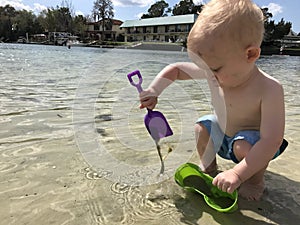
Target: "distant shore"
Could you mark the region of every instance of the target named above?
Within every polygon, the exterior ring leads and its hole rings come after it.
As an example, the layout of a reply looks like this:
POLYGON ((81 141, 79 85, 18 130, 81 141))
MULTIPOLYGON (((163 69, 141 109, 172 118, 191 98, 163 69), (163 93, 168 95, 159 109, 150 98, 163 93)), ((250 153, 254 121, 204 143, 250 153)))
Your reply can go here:
MULTIPOLYGON (((157 42, 133 42, 124 44, 123 42, 118 43, 120 44, 114 45, 108 45, 110 44, 102 45, 87 45, 87 47, 93 47, 108 48, 127 49, 146 50, 167 51, 173 51, 186 52, 187 50, 181 43, 177 43, 157 42)), ((261 50, 261 55, 285 55, 296 56, 300 56, 300 48, 287 48, 280 50, 280 47, 270 45, 272 46, 263 46, 261 47, 262 51, 261 50)))
POLYGON ((151 50, 170 51, 176 51, 185 52, 188 50, 180 43, 171 43, 153 42, 138 42, 140 43, 135 43, 128 45, 121 46, 117 46, 117 48, 133 49, 144 50, 151 50))
MULTIPOLYGON (((176 43, 172 43, 150 42, 138 42, 140 43, 132 42, 134 43, 129 43, 121 45, 87 45, 87 47, 94 47, 107 48, 128 49, 147 50, 168 51, 176 51, 185 52, 187 51, 186 47, 182 46, 182 44, 176 43)), ((261 56, 262 55, 285 55, 296 56, 300 56, 300 48, 286 48, 281 51, 280 52, 280 47, 274 46, 262 46, 261 56)))
MULTIPOLYGON (((157 42, 132 42, 128 43, 120 42, 107 42, 109 43, 102 44, 98 43, 94 44, 84 43, 75 44, 71 44, 71 47, 82 47, 105 48, 128 49, 145 50, 168 51, 186 52, 188 50, 181 43, 177 43, 157 42)), ((300 56, 300 48, 288 48, 280 49, 280 47, 276 46, 263 46, 262 45, 261 50, 262 48, 261 55, 283 55, 296 56, 300 56)), ((49 45, 51 44, 39 43, 35 42, 35 43, 30 42, 25 44, 34 44, 49 45)))
MULTIPOLYGON (((123 47, 116 47, 119 48, 135 49, 146 50, 153 50, 172 51, 177 51, 186 52, 187 50, 186 48, 181 45, 174 43, 152 43, 144 42, 146 43, 141 43, 130 46, 130 45, 126 47, 122 46, 123 47)), ((300 56, 300 48, 285 48, 281 52, 280 47, 274 46, 263 46, 262 45, 261 50, 262 48, 261 55, 285 55, 296 56, 300 56)))
POLYGON ((262 46, 261 49, 261 55, 283 55, 296 56, 300 56, 300 48, 288 48, 280 49, 280 47, 274 46, 262 46))

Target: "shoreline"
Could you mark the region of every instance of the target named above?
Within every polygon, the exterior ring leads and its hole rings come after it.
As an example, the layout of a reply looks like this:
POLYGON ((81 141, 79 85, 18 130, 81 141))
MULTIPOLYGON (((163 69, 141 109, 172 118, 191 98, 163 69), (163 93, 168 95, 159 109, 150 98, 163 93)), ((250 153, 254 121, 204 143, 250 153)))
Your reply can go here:
MULTIPOLYGON (((187 51, 186 47, 182 46, 182 44, 176 43, 170 43, 150 42, 133 42, 129 43, 120 45, 111 45, 107 44, 103 45, 94 45, 82 43, 73 45, 71 45, 71 49, 73 47, 80 47, 101 48, 106 48, 127 49, 145 50, 164 51, 170 51, 185 52, 187 51)), ((261 49, 261 54, 262 56, 273 55, 296 56, 300 56, 300 48, 286 48, 281 51, 279 47, 275 46, 262 46, 261 49)), ((23 44, 44 45, 53 45, 51 44, 39 43, 33 42, 29 42, 31 43, 13 43, 16 44, 23 44)))

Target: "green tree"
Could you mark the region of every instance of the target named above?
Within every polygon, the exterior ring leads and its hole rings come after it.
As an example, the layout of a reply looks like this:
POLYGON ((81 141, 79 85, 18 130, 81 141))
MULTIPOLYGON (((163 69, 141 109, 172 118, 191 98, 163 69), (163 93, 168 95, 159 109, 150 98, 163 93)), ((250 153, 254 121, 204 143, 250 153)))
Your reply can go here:
POLYGON ((281 39, 286 35, 288 34, 292 26, 292 23, 290 22, 285 22, 283 18, 277 23, 276 25, 274 20, 271 20, 272 16, 273 17, 272 13, 268 12, 268 8, 263 8, 261 9, 264 15, 265 19, 264 25, 265 29, 264 42, 271 42, 275 40, 281 39))
POLYGON ((72 32, 73 28, 73 19, 71 15, 70 9, 66 7, 61 7, 57 6, 55 10, 53 7, 52 7, 42 11, 39 15, 38 19, 40 23, 46 31, 69 32, 72 32))
POLYGON ((42 33, 43 31, 43 30, 37 19, 37 16, 32 13, 34 12, 23 10, 21 11, 17 11, 16 15, 14 18, 14 22, 16 29, 17 36, 24 36, 27 34, 25 33, 31 34, 42 33))
POLYGON ((152 5, 150 7, 148 10, 148 14, 143 14, 141 18, 143 19, 147 18, 151 18, 158 17, 167 16, 167 13, 171 11, 170 7, 169 9, 169 4, 163 0, 159 1, 158 1, 152 5))
POLYGON ((181 0, 180 2, 176 4, 173 8, 172 13, 174 16, 179 15, 191 14, 195 14, 201 12, 203 6, 202 4, 198 5, 195 5, 192 0, 181 0))
POLYGON ((87 18, 85 18, 85 17, 81 15, 77 15, 76 17, 75 15, 74 22, 74 31, 73 29, 74 34, 80 36, 81 39, 84 39, 85 33, 85 25, 87 22, 87 18))
POLYGON ((99 20, 101 20, 102 24, 102 33, 101 38, 103 42, 104 38, 105 30, 106 23, 111 23, 111 20, 114 16, 112 1, 110 0, 96 0, 94 3, 93 10, 92 15, 93 13, 94 21, 99 20))
POLYGON ((63 0, 61 8, 58 6, 55 8, 52 7, 42 11, 37 17, 33 12, 24 10, 16 11, 12 6, 8 5, 4 6, 5 7, 0 6, 0 41, 16 41, 19 36, 26 36, 26 32, 30 35, 47 32, 56 31, 62 31, 71 33, 79 35, 83 39, 85 35, 85 25, 88 18, 81 16, 75 16, 70 3, 68 3, 68 0, 63 0))
POLYGON ((73 3, 72 5, 72 0, 68 1, 70 0, 62 0, 61 4, 61 8, 68 8, 71 16, 74 17, 75 17, 74 8, 73 3))
POLYGON ((45 31, 56 31, 56 22, 54 14, 52 9, 49 8, 44 10, 38 15, 38 18, 37 18, 39 22, 45 31))
POLYGON ((292 23, 290 22, 285 22, 283 18, 282 17, 281 21, 280 21, 276 24, 274 28, 274 32, 272 38, 276 40, 277 39, 281 39, 290 32, 291 26, 292 28, 292 23))
POLYGON ((262 11, 265 19, 265 22, 269 21, 269 19, 273 17, 273 14, 267 11, 269 10, 269 9, 265 7, 266 8, 261 8, 262 11))
POLYGON ((272 36, 274 31, 275 24, 274 21, 270 21, 270 20, 273 16, 272 13, 268 12, 269 9, 267 8, 261 8, 262 11, 264 16, 265 21, 264 22, 264 26, 265 30, 264 39, 265 42, 270 42, 272 40, 272 36))
POLYGON ((62 7, 58 8, 58 6, 56 10, 54 10, 56 17, 57 24, 56 24, 59 31, 70 32, 72 32, 72 18, 70 10, 68 7, 62 7))
POLYGON ((17 12, 16 12, 15 8, 9 5, 5 5, 4 7, 0 7, 0 38, 3 40, 8 41, 12 41, 16 40, 16 28, 17 28, 15 23, 14 22, 14 17, 15 17, 17 12))

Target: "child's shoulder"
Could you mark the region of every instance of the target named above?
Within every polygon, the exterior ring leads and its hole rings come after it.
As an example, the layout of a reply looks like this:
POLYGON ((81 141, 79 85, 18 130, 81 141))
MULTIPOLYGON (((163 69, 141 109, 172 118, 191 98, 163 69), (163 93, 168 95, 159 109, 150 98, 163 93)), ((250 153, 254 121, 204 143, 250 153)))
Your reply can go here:
POLYGON ((260 79, 259 79, 262 85, 268 85, 281 86, 280 82, 275 78, 267 73, 260 69, 258 70, 260 79))
POLYGON ((283 93, 283 89, 282 85, 277 79, 263 71, 259 69, 260 76, 259 76, 260 78, 258 82, 258 86, 259 85, 261 90, 263 91, 264 95, 272 95, 276 96, 277 94, 282 95, 283 93))

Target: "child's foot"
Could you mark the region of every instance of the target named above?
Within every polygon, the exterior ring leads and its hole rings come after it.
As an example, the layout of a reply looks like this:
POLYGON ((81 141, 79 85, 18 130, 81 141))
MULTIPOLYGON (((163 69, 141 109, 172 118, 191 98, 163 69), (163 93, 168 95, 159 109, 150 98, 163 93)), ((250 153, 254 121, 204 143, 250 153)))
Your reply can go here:
POLYGON ((262 181, 258 183, 254 183, 250 181, 252 180, 248 180, 241 184, 241 185, 238 192, 240 196, 247 199, 248 200, 253 200, 258 201, 262 197, 265 187, 264 181, 262 179, 262 181))
POLYGON ((211 176, 211 177, 215 177, 218 173, 218 168, 216 164, 213 164, 211 165, 205 169, 201 171, 203 172, 211 176))

